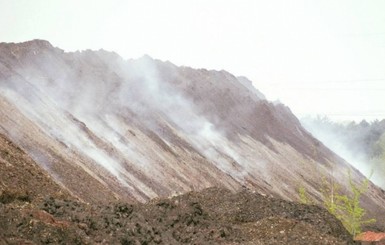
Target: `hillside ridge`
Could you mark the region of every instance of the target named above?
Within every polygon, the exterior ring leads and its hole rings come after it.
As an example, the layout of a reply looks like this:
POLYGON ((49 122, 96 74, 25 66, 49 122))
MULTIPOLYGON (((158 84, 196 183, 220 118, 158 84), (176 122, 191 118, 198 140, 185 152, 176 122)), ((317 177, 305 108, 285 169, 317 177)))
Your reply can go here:
MULTIPOLYGON (((347 185, 347 171, 351 172, 355 182, 363 181, 363 176, 304 129, 299 121, 287 106, 270 102, 238 78, 225 71, 213 71, 176 66, 169 62, 164 62, 147 57, 126 61, 116 54, 102 50, 97 51, 67 52, 54 47, 45 41, 36 40, 19 44, 0 43, 0 132, 22 149, 60 185, 84 202, 95 203, 106 203, 112 200, 145 202, 153 198, 170 196, 217 186, 234 191, 239 190, 242 186, 261 193, 293 201, 298 200, 297 189, 299 185, 305 187, 318 202, 322 199, 319 190, 325 176, 332 178, 343 186, 347 185)), ((363 203, 371 216, 384 217, 385 197, 376 186, 371 185, 363 203)))

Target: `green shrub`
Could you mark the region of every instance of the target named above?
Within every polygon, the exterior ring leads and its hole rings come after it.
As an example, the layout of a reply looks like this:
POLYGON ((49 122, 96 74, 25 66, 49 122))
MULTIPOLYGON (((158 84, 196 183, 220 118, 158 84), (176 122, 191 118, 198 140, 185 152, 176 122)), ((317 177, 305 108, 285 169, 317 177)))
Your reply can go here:
MULTIPOLYGON (((369 182, 369 179, 365 179, 361 184, 355 184, 349 171, 348 175, 349 185, 349 193, 344 195, 341 191, 341 187, 335 182, 333 178, 328 181, 324 176, 323 180, 323 184, 320 191, 322 194, 323 204, 326 209, 338 219, 339 219, 347 230, 354 236, 362 232, 362 225, 367 224, 374 223, 377 221, 374 219, 363 220, 366 212, 362 207, 360 203, 360 198, 367 190, 369 182)), ((300 187, 298 192, 299 196, 300 202, 307 204, 311 202, 304 187, 300 187)))
POLYGON ((299 196, 300 200, 300 203, 309 205, 312 204, 311 198, 309 196, 306 189, 304 188, 306 187, 300 186, 298 189, 299 196))

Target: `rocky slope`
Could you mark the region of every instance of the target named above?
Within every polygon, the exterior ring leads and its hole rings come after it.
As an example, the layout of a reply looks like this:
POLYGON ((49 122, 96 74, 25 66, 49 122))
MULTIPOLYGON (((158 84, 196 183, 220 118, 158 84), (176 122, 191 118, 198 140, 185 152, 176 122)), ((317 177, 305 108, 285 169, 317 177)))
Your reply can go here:
MULTIPOLYGON (((253 88, 245 78, 238 78, 224 71, 212 71, 175 66, 169 62, 162 62, 146 56, 136 60, 124 60, 116 54, 102 50, 67 53, 40 39, 18 44, 0 43, 0 132, 22 149, 64 190, 75 199, 93 204, 109 202, 113 200, 143 202, 156 197, 163 197, 214 186, 220 186, 230 190, 237 190, 243 186, 255 191, 289 200, 297 200, 297 186, 304 186, 316 200, 321 200, 319 191, 323 176, 334 178, 342 185, 346 185, 346 173, 350 168, 356 181, 363 180, 361 175, 307 132, 286 106, 266 101, 261 93, 253 88)), ((365 207, 380 220, 384 220, 385 196, 377 187, 371 185, 364 201, 365 207)))

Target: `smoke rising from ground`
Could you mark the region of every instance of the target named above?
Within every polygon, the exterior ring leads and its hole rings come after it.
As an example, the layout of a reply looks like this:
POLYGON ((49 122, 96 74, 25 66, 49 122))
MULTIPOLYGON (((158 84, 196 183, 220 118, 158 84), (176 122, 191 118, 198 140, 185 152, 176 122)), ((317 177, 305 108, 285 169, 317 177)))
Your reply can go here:
POLYGON ((384 145, 385 133, 385 120, 379 121, 374 121, 370 123, 363 121, 359 123, 353 122, 343 123, 336 123, 325 117, 312 118, 308 117, 301 120, 303 126, 317 138, 323 142, 328 147, 346 160, 377 185, 385 189, 385 182, 383 177, 385 173, 385 149, 384 145))
MULTIPOLYGON (((7 118, 6 131, 17 131, 20 136, 18 141, 35 160, 43 159, 47 169, 51 174, 63 178, 63 184, 77 182, 78 178, 69 179, 66 165, 74 167, 72 171, 113 191, 113 196, 128 196, 134 200, 144 201, 159 195, 168 195, 218 185, 234 190, 242 185, 252 188, 258 187, 263 193, 273 193, 291 200, 296 194, 292 181, 310 176, 306 169, 313 169, 320 159, 335 159, 329 151, 321 151, 322 156, 315 158, 311 147, 315 141, 299 124, 288 108, 264 100, 264 96, 252 87, 251 82, 245 78, 238 78, 227 72, 175 66, 169 62, 162 62, 146 56, 135 60, 124 60, 116 54, 101 50, 65 53, 42 41, 33 41, 21 44, 9 44, 0 57, 6 66, 0 66, 2 76, 0 96, 11 103, 0 110, 7 118), (304 163, 305 169, 296 163, 304 163), (83 170, 89 175, 79 174, 83 170), (16 127, 10 126, 14 120, 16 127)), ((304 183, 313 189, 312 185, 315 181, 304 183)), ((347 168, 342 162, 341 169, 347 168)), ((76 193, 78 188, 70 188, 76 193)))
MULTIPOLYGON (((161 136, 161 129, 166 121, 169 128, 179 134, 208 159, 216 164, 218 168, 228 174, 232 173, 232 164, 236 162, 242 164, 246 160, 239 155, 225 136, 204 116, 200 114, 194 104, 172 87, 170 83, 164 80, 159 73, 158 62, 147 56, 134 60, 124 61, 117 55, 103 51, 86 51, 66 54, 67 61, 58 59, 50 53, 37 56, 35 51, 24 62, 38 65, 37 69, 22 65, 17 67, 17 72, 21 75, 19 79, 10 79, 3 83, 2 95, 12 101, 31 119, 39 125, 45 132, 64 144, 70 149, 78 149, 87 157, 102 166, 118 179, 125 186, 131 185, 125 179, 128 173, 124 169, 124 160, 113 157, 102 147, 85 131, 84 126, 100 137, 104 144, 111 146, 121 155, 144 171, 154 171, 153 163, 154 159, 150 155, 149 150, 127 140, 120 140, 126 137, 127 128, 125 121, 132 117, 150 130, 161 136), (116 116, 128 112, 129 117, 116 116), (74 124, 74 117, 81 121, 74 124)), ((235 178, 242 180, 242 175, 235 178)), ((134 176, 128 176, 131 181, 134 176)))

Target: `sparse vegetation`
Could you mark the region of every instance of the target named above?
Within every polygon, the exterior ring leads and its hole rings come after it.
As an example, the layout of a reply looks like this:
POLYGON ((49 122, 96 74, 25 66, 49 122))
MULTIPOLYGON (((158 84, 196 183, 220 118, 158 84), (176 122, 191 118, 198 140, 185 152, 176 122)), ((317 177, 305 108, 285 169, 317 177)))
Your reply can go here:
POLYGON ((343 224, 348 231, 354 236, 362 232, 362 225, 377 222, 373 219, 364 220, 364 216, 366 212, 364 208, 361 207, 360 200, 361 196, 366 192, 369 182, 369 179, 365 179, 361 184, 355 184, 351 176, 351 173, 349 172, 348 180, 349 182, 349 194, 341 194, 340 187, 339 185, 333 182, 329 183, 329 185, 326 184, 323 191, 324 203, 326 209, 331 213, 337 217, 343 224))
POLYGON ((300 201, 302 204, 306 204, 309 205, 313 203, 306 190, 305 187, 301 186, 299 186, 298 190, 300 201))
MULTIPOLYGON (((332 214, 341 221, 345 228, 354 236, 362 232, 362 225, 376 223, 376 219, 369 219, 365 220, 364 218, 366 211, 361 205, 360 201, 361 197, 367 190, 369 182, 369 179, 365 179, 362 183, 356 184, 353 180, 350 171, 348 174, 349 188, 348 193, 344 194, 341 190, 341 186, 332 179, 328 180, 324 176, 323 185, 321 189, 324 207, 332 214)), ((302 203, 307 204, 311 203, 311 198, 310 200, 305 187, 300 187, 298 192, 300 201, 302 203)))
POLYGON ((323 180, 323 184, 321 190, 320 190, 322 194, 323 202, 324 207, 331 213, 339 219, 341 220, 341 217, 338 217, 337 212, 338 214, 338 210, 337 197, 339 194, 341 187, 338 183, 335 182, 333 178, 327 179, 324 175, 323 180))

